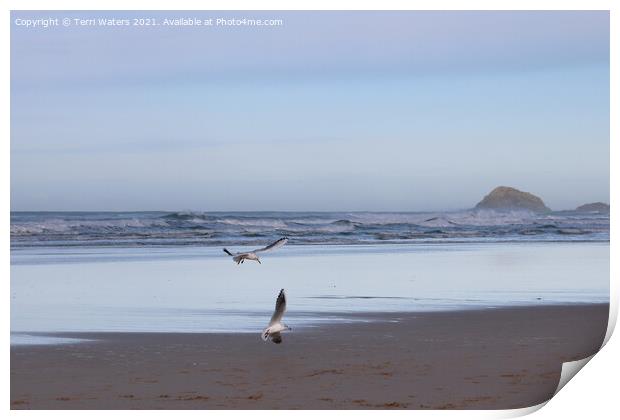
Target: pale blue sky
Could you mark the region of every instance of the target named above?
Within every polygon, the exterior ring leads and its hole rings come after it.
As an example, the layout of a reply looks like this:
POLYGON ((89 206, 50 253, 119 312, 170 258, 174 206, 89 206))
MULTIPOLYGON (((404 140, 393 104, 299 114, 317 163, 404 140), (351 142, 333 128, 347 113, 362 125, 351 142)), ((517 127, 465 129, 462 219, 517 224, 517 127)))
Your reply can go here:
MULTIPOLYGON (((392 210, 397 211, 469 208, 496 185, 509 185, 538 194, 554 209, 572 208, 587 201, 609 201, 609 23, 608 12, 238 12, 237 16, 284 19, 284 27, 258 28, 69 28, 25 29, 13 25, 11 37, 11 210, 392 210)), ((123 17, 230 16, 219 12, 151 12, 53 13, 13 12, 14 18, 93 16, 123 17)))

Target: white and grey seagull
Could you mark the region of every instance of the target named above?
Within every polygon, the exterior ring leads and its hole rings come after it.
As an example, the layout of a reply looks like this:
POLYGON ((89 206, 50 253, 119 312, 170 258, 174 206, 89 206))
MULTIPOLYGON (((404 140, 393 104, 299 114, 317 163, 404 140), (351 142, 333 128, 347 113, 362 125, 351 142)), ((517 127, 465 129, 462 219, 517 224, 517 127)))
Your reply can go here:
POLYGON ((262 337, 263 341, 267 341, 270 338, 273 343, 280 344, 282 341, 282 331, 291 330, 287 325, 281 322, 284 313, 286 309, 286 298, 284 289, 281 289, 276 302, 275 310, 268 326, 262 333, 262 337))
POLYGON ((257 261, 260 265, 261 262, 257 254, 274 250, 279 248, 286 244, 289 238, 284 237, 265 247, 248 252, 242 253, 233 253, 225 248, 222 250, 228 255, 233 257, 233 261, 234 261, 238 264, 243 263, 245 259, 257 261))

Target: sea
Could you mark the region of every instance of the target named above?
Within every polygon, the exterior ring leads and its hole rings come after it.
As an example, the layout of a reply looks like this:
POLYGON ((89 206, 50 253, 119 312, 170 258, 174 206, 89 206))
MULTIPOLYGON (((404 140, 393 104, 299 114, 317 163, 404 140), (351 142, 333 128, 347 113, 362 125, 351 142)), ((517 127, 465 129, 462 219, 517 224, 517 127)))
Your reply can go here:
POLYGON ((332 322, 371 322, 375 318, 364 314, 486 309, 509 306, 609 303, 609 214, 569 212, 532 213, 522 211, 504 212, 465 210, 448 212, 206 212, 184 211, 139 212, 11 212, 11 345, 42 345, 63 343, 63 332, 71 344, 70 332, 206 332, 257 333, 257 339, 271 316, 279 290, 286 289, 288 304, 285 322, 294 329, 291 334, 332 322), (261 257, 261 264, 250 261, 238 266, 221 250, 246 251, 264 246, 282 237, 290 238, 286 246, 261 257))
POLYGON ((408 213, 362 212, 321 213, 313 212, 54 212, 11 212, 11 249, 31 247, 99 246, 103 247, 212 246, 245 245, 260 245, 283 236, 291 238, 291 244, 303 245, 398 244, 478 242, 587 241, 609 241, 609 214, 568 212, 557 212, 538 214, 525 211, 502 212, 466 210, 453 212, 412 212, 408 213))

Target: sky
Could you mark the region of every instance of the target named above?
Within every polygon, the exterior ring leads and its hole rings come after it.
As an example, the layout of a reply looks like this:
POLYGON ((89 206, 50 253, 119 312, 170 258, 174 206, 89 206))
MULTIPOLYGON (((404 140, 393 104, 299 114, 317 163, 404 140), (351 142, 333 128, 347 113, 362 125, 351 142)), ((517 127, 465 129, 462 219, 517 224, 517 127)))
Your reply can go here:
POLYGON ((539 195, 551 209, 569 209, 590 201, 609 201, 609 13, 604 11, 410 12, 11 12, 11 207, 12 211, 135 210, 256 211, 417 211, 469 209, 497 185, 507 185, 539 195), (159 26, 143 27, 65 26, 29 28, 17 24, 18 19, 50 18, 67 18, 156 18, 159 26), (282 19, 283 26, 170 27, 161 25, 164 17, 282 19))

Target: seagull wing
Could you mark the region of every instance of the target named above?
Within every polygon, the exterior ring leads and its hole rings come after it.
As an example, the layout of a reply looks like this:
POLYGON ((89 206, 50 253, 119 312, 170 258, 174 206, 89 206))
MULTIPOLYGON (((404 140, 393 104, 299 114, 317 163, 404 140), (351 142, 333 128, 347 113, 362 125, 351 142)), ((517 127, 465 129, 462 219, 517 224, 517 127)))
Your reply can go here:
POLYGON ((281 320, 286 309, 286 300, 285 293, 284 289, 281 289, 276 302, 276 306, 269 325, 277 324, 281 320))
POLYGON ((257 249, 251 252, 255 253, 271 251, 279 248, 286 244, 288 240, 288 238, 284 237, 263 248, 257 249))

